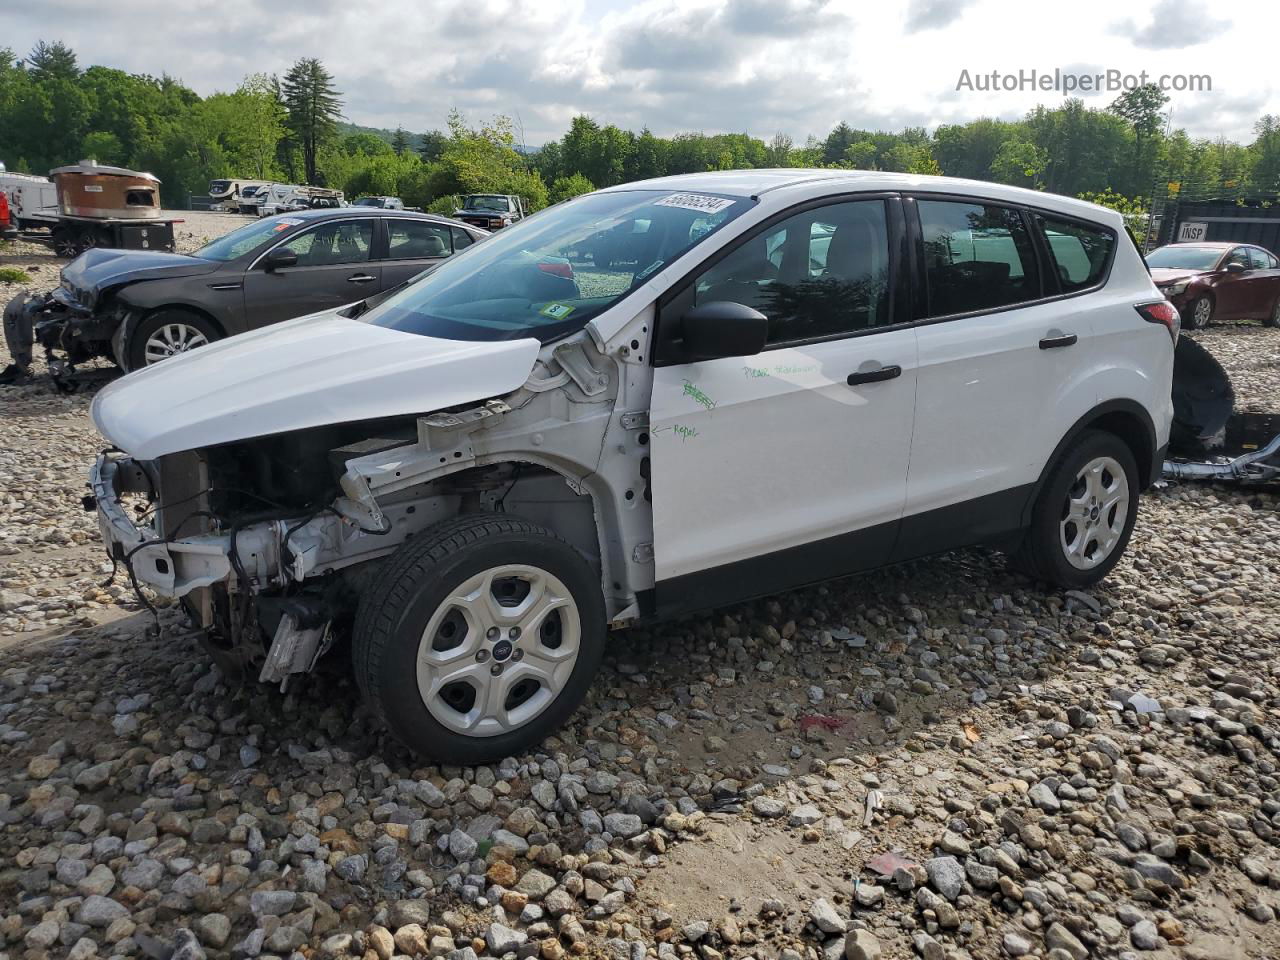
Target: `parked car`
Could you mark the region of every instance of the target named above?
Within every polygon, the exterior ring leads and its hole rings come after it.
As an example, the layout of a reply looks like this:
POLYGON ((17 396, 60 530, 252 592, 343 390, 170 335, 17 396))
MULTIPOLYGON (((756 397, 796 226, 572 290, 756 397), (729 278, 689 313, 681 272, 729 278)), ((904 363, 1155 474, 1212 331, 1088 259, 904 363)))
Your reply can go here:
POLYGON ((389 210, 400 210, 404 209, 404 204, 400 197, 384 196, 367 196, 358 198, 352 206, 361 207, 366 207, 389 210))
POLYGON ((1125 552, 1142 492, 1159 474, 1172 416, 1170 381, 1179 316, 1156 289, 1118 213, 1079 201, 995 184, 884 173, 776 170, 703 173, 613 187, 556 205, 515 231, 501 231, 382 302, 338 309, 215 344, 110 384, 96 396, 91 416, 110 446, 90 476, 108 552, 127 559, 131 576, 182 603, 223 660, 251 664, 261 680, 279 684, 310 669, 345 624, 354 621, 352 670, 374 711, 411 749, 453 763, 488 761, 532 747, 564 721, 587 693, 612 627, 751 598, 965 545, 1000 545, 1034 578, 1078 589, 1101 581, 1125 552), (644 249, 617 253, 624 270, 577 267, 569 254, 611 224, 644 222, 647 229, 619 232, 644 249), (125 492, 149 497, 159 510, 139 524, 119 502, 125 492))
POLYGON ((490 231, 497 230, 510 225, 526 216, 522 199, 514 195, 475 194, 462 197, 462 205, 454 214, 455 218, 490 231))
POLYGON ((1178 308, 1187 327, 1201 330, 1214 320, 1259 319, 1269 326, 1280 326, 1280 262, 1274 254, 1256 245, 1221 242, 1170 243, 1153 251, 1146 257, 1152 276, 1161 292, 1178 308))
POLYGON ((98 356, 113 360, 129 372, 234 334, 317 311, 342 306, 392 288, 486 235, 482 231, 443 217, 378 210, 345 208, 334 210, 312 210, 255 221, 212 242, 189 256, 155 252, 90 249, 62 270, 60 286, 45 296, 15 298, 5 310, 5 336, 18 369, 9 372, 10 378, 26 373, 34 342, 45 346, 57 376, 70 373, 74 365, 98 356))

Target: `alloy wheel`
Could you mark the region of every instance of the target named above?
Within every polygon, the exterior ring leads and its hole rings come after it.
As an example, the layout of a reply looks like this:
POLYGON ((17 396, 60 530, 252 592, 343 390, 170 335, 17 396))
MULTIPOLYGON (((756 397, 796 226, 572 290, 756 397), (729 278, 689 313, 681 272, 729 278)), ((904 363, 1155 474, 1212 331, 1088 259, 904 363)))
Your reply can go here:
POLYGON ((1123 536, 1130 505, 1129 484, 1124 470, 1114 458, 1103 456, 1089 461, 1079 472, 1066 497, 1060 521, 1060 544, 1069 563, 1080 570, 1089 570, 1103 563, 1111 554, 1123 536))
POLYGON ((554 702, 572 675, 581 648, 582 628, 577 605, 565 584, 546 570, 521 563, 492 567, 465 580, 440 603, 429 620, 420 640, 417 662, 417 682, 420 695, 433 718, 451 730, 471 737, 488 737, 510 732, 528 723, 554 702))
POLYGON ((150 365, 207 344, 208 340, 205 334, 196 327, 183 323, 165 323, 148 337, 144 345, 145 364, 150 365))
POLYGON ((1212 310, 1212 305, 1210 301, 1207 297, 1202 297, 1196 301, 1194 305, 1192 326, 1196 329, 1204 329, 1210 322, 1212 310))

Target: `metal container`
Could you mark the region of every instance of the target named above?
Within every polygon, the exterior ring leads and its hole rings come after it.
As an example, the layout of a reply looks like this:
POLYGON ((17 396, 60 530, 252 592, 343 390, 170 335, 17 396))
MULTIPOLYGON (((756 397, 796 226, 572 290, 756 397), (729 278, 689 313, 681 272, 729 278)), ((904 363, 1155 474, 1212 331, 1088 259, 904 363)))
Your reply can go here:
POLYGON ((82 160, 79 164, 60 167, 50 171, 56 185, 60 212, 64 216, 100 219, 154 219, 160 217, 159 179, 151 174, 117 167, 101 166, 91 160, 82 160))

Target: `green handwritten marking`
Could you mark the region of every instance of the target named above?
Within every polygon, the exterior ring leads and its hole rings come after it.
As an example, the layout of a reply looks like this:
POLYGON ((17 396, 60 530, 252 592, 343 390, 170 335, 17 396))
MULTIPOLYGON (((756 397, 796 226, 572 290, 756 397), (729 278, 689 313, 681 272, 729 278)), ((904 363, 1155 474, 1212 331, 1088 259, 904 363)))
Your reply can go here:
POLYGON ((673 424, 673 430, 674 434, 680 437, 683 443, 689 439, 698 437, 699 433, 696 428, 687 425, 677 424, 673 424))
POLYGON ((773 372, 778 375, 791 375, 812 372, 820 368, 816 365, 797 365, 795 366, 785 365, 774 367, 773 372))
POLYGON ((762 369, 749 366, 744 366, 744 375, 748 378, 766 378, 770 376, 769 371, 762 369))
POLYGON ((712 410, 716 406, 716 402, 710 399, 699 387, 687 380, 684 381, 684 395, 691 397, 696 402, 708 410, 712 410))

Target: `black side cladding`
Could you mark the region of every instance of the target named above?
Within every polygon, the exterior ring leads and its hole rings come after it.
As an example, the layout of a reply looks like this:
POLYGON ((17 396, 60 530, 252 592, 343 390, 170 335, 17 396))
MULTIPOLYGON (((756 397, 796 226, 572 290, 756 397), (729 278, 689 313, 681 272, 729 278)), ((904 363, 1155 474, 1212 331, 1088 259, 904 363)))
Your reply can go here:
POLYGON ((1203 346, 1194 340, 1184 336, 1179 338, 1175 349, 1172 394, 1174 414, 1170 435, 1169 455, 1181 457, 1199 457, 1219 450, 1224 444, 1227 424, 1232 414, 1235 398, 1229 377, 1223 368, 1203 346))

